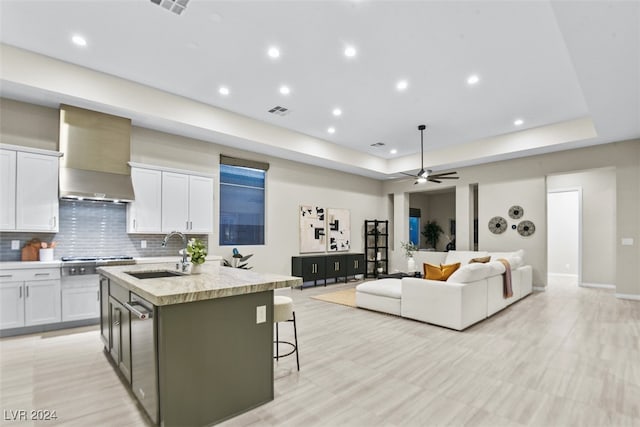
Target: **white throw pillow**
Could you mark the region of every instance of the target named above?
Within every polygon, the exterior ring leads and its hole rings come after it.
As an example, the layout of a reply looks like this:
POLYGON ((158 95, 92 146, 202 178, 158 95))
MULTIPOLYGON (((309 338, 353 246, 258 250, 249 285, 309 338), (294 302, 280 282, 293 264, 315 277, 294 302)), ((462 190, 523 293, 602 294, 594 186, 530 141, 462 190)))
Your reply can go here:
POLYGON ((524 265, 524 250, 520 248, 520 250, 512 252, 490 252, 489 255, 491 255, 491 260, 495 261, 499 259, 506 259, 509 263, 512 270, 514 270, 524 265))
POLYGON ((471 259, 479 257, 487 256, 489 254, 484 251, 449 251, 443 264, 447 265, 454 264, 459 262, 463 265, 468 264, 471 259))
POLYGON ((488 263, 473 263, 471 264, 464 264, 458 269, 448 278, 447 282, 464 283, 468 283, 484 279, 492 275, 492 269, 488 263))
POLYGON ((490 262, 486 264, 490 269, 491 273, 488 277, 494 276, 502 274, 506 271, 506 268, 502 262, 498 261, 490 261, 490 262))

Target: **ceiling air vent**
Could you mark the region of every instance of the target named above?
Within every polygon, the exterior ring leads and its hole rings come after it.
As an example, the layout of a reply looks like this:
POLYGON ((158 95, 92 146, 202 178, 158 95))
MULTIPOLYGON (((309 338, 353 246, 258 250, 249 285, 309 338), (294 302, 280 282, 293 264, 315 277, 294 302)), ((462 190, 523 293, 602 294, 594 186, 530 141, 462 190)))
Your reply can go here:
POLYGON ((377 148, 385 146, 385 143, 379 142, 375 143, 374 143, 369 146, 377 148))
POLYGON ((151 0, 151 2, 160 6, 178 15, 180 15, 186 8, 189 0, 151 0))
POLYGON ((272 108, 267 112, 281 116, 283 116, 287 115, 290 111, 290 110, 284 107, 280 106, 276 106, 272 108))

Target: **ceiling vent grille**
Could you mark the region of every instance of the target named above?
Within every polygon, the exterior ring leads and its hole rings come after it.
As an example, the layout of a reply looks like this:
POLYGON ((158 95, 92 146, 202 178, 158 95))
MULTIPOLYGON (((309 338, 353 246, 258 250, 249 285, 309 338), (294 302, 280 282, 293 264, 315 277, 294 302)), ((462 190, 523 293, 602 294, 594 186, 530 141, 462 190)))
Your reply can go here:
POLYGON ((272 108, 267 112, 281 116, 285 116, 285 115, 289 114, 290 110, 287 108, 280 106, 276 106, 272 108))
POLYGON ((151 2, 160 6, 167 10, 179 15, 185 10, 190 0, 151 0, 151 2))
POLYGON ((375 143, 374 143, 369 146, 377 148, 385 146, 385 143, 379 142, 375 143))

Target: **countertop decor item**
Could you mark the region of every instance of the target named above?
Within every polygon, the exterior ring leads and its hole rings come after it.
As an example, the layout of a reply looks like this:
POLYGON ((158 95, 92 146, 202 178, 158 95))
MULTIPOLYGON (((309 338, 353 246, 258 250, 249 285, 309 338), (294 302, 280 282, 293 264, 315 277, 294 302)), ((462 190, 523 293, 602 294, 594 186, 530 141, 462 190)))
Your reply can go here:
POLYGON ((196 238, 189 239, 187 246, 187 253, 190 257, 192 265, 192 269, 191 270, 192 274, 199 274, 200 270, 200 266, 206 261, 207 250, 204 244, 201 240, 196 238))
POLYGON ((489 221, 488 226, 489 230, 494 234, 502 234, 507 228, 507 222, 504 218, 499 216, 495 216, 489 221))

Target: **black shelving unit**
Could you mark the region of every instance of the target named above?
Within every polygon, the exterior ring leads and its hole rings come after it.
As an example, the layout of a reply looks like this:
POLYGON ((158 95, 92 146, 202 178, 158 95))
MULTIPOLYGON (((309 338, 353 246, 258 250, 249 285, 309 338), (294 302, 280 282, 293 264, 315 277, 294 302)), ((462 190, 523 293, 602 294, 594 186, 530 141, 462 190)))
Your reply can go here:
POLYGON ((379 274, 388 274, 388 252, 389 232, 388 228, 389 220, 365 220, 365 244, 366 270, 365 277, 378 277, 379 274))

